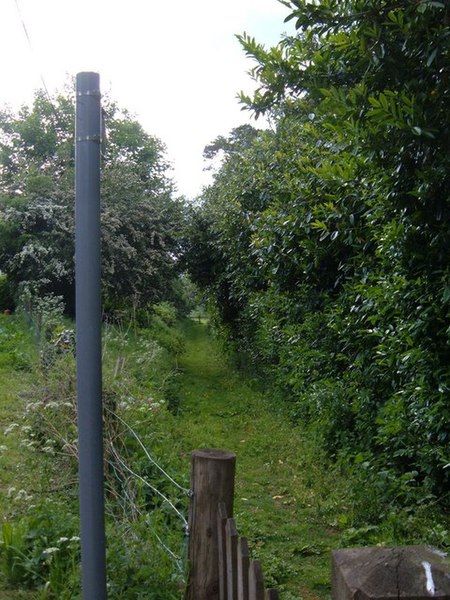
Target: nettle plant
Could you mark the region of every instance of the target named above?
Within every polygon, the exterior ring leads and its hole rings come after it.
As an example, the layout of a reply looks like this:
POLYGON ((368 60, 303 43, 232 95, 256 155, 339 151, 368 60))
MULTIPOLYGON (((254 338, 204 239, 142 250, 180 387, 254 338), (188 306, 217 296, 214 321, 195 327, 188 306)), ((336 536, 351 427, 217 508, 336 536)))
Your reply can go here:
POLYGON ((39 590, 37 598, 41 600, 56 598, 67 600, 74 597, 79 590, 79 572, 80 540, 77 534, 79 529, 76 511, 71 512, 67 502, 47 494, 47 499, 38 503, 35 498, 19 492, 14 498, 15 491, 11 496, 11 500, 14 505, 21 503, 23 516, 19 519, 5 521, 2 526, 0 540, 0 565, 5 579, 12 587, 25 587, 39 590), (26 501, 26 510, 23 509, 24 501, 26 501))

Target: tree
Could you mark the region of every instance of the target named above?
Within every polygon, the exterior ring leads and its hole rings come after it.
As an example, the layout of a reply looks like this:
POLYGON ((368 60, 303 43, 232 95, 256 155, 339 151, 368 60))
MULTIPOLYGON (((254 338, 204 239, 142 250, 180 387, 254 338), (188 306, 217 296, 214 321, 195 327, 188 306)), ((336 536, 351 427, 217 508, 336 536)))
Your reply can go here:
POLYGON ((239 153, 251 147, 252 143, 258 135, 258 130, 249 124, 244 124, 233 129, 228 137, 219 136, 210 144, 204 148, 203 157, 208 160, 214 159, 218 154, 222 153, 226 156, 235 153, 239 153))
MULTIPOLYGON (((72 90, 50 99, 42 92, 37 92, 32 107, 23 106, 17 114, 5 109, 0 115, 0 258, 2 267, 17 295, 24 286, 32 287, 36 294, 55 293, 64 297, 68 310, 73 312, 74 284, 74 130, 74 100, 72 90)), ((108 306, 140 306, 166 298, 177 270, 176 259, 178 251, 177 231, 180 227, 182 204, 172 198, 172 185, 165 173, 168 166, 164 158, 164 147, 159 140, 151 136, 125 111, 120 110, 114 102, 106 98, 103 104, 108 141, 103 151, 102 190, 102 248, 103 290, 108 306)))

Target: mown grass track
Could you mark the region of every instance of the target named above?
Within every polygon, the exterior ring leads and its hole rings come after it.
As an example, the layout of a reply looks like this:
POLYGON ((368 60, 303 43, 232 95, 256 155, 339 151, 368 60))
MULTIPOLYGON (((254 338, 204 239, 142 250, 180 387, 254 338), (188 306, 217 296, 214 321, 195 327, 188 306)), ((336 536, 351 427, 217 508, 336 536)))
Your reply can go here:
POLYGON ((278 587, 285 599, 303 598, 311 600, 328 597, 330 588, 330 549, 338 545, 338 531, 335 524, 344 510, 345 484, 336 473, 328 470, 321 454, 300 428, 292 425, 281 408, 274 406, 261 390, 232 367, 216 341, 208 333, 205 325, 190 321, 185 324, 186 351, 180 361, 181 375, 179 385, 180 414, 172 422, 174 437, 180 445, 180 451, 186 460, 191 449, 205 447, 225 448, 237 452, 235 516, 240 533, 247 536, 254 556, 261 559, 265 575, 269 585, 278 587))

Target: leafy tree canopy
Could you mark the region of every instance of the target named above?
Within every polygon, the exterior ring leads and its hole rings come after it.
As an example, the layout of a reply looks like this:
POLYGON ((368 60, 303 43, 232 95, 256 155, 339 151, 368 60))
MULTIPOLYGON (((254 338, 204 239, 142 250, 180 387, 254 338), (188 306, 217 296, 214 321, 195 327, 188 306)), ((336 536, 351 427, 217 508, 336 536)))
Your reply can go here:
MULTIPOLYGON (((74 93, 69 89, 51 99, 41 91, 37 92, 31 106, 24 106, 16 113, 6 108, 0 112, 0 251, 1 269, 6 273, 17 295, 23 287, 31 287, 38 295, 52 292, 64 296, 69 310, 73 310, 74 263, 74 93)), ((107 98, 103 102, 107 142, 103 149, 102 198, 103 289, 108 306, 142 305, 163 299, 169 294, 176 271, 176 258, 178 251, 177 231, 181 224, 182 204, 172 198, 173 186, 166 174, 168 165, 164 157, 164 147, 158 139, 146 133, 127 111, 120 110, 114 102, 107 98)))
POLYGON ((247 148, 251 147, 253 140, 258 136, 258 130, 248 124, 244 124, 232 130, 229 137, 219 136, 210 144, 205 147, 203 154, 204 158, 209 160, 215 158, 220 151, 227 155, 241 151, 247 148))

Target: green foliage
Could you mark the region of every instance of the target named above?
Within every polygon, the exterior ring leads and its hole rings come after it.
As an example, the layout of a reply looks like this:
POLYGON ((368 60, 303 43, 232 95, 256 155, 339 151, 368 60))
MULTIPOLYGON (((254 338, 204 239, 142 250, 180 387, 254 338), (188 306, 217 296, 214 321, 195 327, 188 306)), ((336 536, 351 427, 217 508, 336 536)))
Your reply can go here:
POLYGON ((25 545, 23 538, 17 527, 15 529, 8 521, 2 525, 2 538, 0 544, 0 556, 2 564, 2 569, 8 582, 12 585, 23 582, 24 574, 26 571, 23 564, 23 553, 20 547, 25 545))
POLYGON ((10 287, 8 279, 6 275, 0 273, 0 312, 7 310, 13 310, 15 306, 10 287))
POLYGON ((108 582, 108 593, 110 597, 119 600, 179 600, 183 592, 183 588, 178 574, 174 571, 172 559, 163 548, 149 539, 149 529, 155 525, 144 519, 132 524, 124 522, 118 531, 116 524, 111 524, 108 537, 111 541, 108 546, 107 559, 111 575, 108 582))
POLYGON ((167 302, 161 302, 161 303, 153 305, 152 308, 153 315, 163 322, 168 326, 175 326, 177 319, 177 313, 175 307, 171 303, 167 302))
MULTIPOLYGON (((166 470, 185 484, 184 477, 167 467, 167 450, 155 436, 159 420, 164 420, 173 401, 171 390, 177 377, 176 356, 171 356, 169 348, 180 343, 175 307, 167 302, 154 308, 152 330, 140 328, 136 321, 105 325, 103 338, 104 348, 103 391, 105 479, 108 550, 108 587, 111 598, 131 599, 149 596, 148 585, 152 586, 150 598, 180 598, 184 583, 183 567, 184 519, 187 509, 187 495, 168 478, 166 470), (154 331, 171 341, 164 347, 154 340, 154 331)), ((77 477, 78 465, 74 333, 64 325, 60 299, 28 297, 28 315, 33 334, 24 337, 25 319, 17 316, 2 316, 0 366, 14 346, 20 352, 25 342, 36 345, 40 351, 39 361, 36 352, 30 358, 29 369, 33 368, 33 382, 15 400, 21 407, 15 422, 5 427, 5 444, 0 451, 11 454, 12 437, 17 437, 20 450, 15 468, 15 477, 30 469, 32 480, 9 486, 7 512, 4 516, 3 538, 0 542, 0 579, 12 588, 36 590, 36 597, 66 599, 78 597, 80 593, 80 571, 77 477)))
POLYGON ((184 349, 184 342, 182 334, 176 328, 177 313, 174 305, 168 302, 163 302, 152 306, 152 314, 150 318, 149 329, 153 338, 171 355, 176 357, 183 353, 184 349))
POLYGON ((2 352, 0 356, 0 368, 11 368, 17 371, 30 371, 30 364, 26 357, 19 351, 13 350, 8 352, 2 352))
POLYGON ((258 134, 258 130, 248 124, 244 124, 232 130, 232 131, 227 139, 223 136, 219 136, 210 144, 205 147, 203 154, 204 158, 211 161, 221 155, 228 156, 241 153, 243 149, 251 147, 252 143, 256 138, 258 134))
POLYGON ((51 293, 47 296, 41 297, 36 294, 33 289, 26 287, 23 290, 20 300, 19 308, 34 331, 37 341, 42 342, 49 341, 53 335, 56 329, 61 322, 63 317, 64 307, 62 297, 58 297, 51 293))
POLYGON ((66 599, 73 598, 75 592, 79 591, 79 537, 74 534, 78 531, 77 520, 69 513, 64 511, 63 505, 49 501, 37 507, 30 508, 26 517, 15 523, 7 521, 3 524, 0 545, 0 558, 3 573, 9 585, 16 587, 41 588, 43 598, 56 598, 66 599))
POLYGON ((448 504, 449 475, 449 312, 448 308, 449 244, 449 91, 446 68, 450 53, 449 10, 445 3, 422 1, 417 3, 287 0, 298 35, 284 38, 279 45, 268 50, 247 35, 239 36, 244 52, 257 63, 252 72, 259 87, 253 96, 240 95, 244 105, 255 113, 271 116, 273 131, 259 132, 244 144, 225 144, 226 138, 216 140, 206 154, 222 145, 225 158, 192 221, 192 254, 188 256, 193 279, 206 290, 232 343, 289 400, 293 416, 310 424, 330 453, 344 461, 368 451, 369 470, 360 472, 375 490, 383 478, 381 498, 388 506, 394 497, 405 506, 420 502, 448 504), (397 481, 409 481, 399 493, 397 481))
MULTIPOLYGON (((155 598, 160 600, 182 598, 186 544, 183 523, 169 505, 149 484, 164 494, 182 514, 186 514, 188 496, 161 469, 187 489, 189 454, 195 447, 227 447, 238 454, 235 502, 235 514, 240 534, 248 537, 253 557, 261 559, 266 580, 288 598, 330 596, 330 550, 345 544, 430 543, 446 548, 449 531, 442 516, 421 493, 411 471, 400 478, 374 464, 369 450, 345 457, 350 469, 332 464, 302 423, 295 425, 288 421, 284 405, 274 405, 271 392, 263 394, 255 379, 249 380, 233 368, 203 324, 187 320, 182 327, 187 351, 179 358, 178 393, 182 410, 176 418, 166 410, 162 388, 173 372, 173 360, 136 322, 105 325, 104 344, 106 497, 108 594, 111 599, 155 598), (386 503, 386 488, 394 486, 399 498, 386 503), (361 515, 361 494, 352 494, 352 489, 364 489, 364 506, 361 515), (139 474, 144 481, 131 476, 123 464, 139 474), (414 505, 404 510, 405 494, 414 505)), ((0 587, 10 580, 11 594, 0 592, 8 598, 60 598, 79 598, 80 592, 76 471, 76 433, 73 420, 74 372, 71 354, 64 354, 43 377, 33 373, 34 386, 26 395, 28 404, 40 397, 43 405, 35 411, 27 410, 24 421, 20 395, 8 409, 17 419, 5 440, 9 447, 12 437, 20 433, 24 443, 16 456, 11 449, 1 448, 3 465, 15 457, 14 482, 27 471, 29 479, 18 491, 11 484, 5 504, 5 526, 0 548, 0 587), (28 593, 19 589, 30 585, 28 593)), ((0 318, 19 346, 31 343, 18 316, 0 318)), ((318 385, 314 404, 328 411, 333 404, 332 382, 321 381, 316 374, 318 385)), ((170 305, 155 309, 170 317, 170 305)), ((6 408, 0 401, 3 417, 6 408)), ((318 324, 311 321, 311 331, 318 324)))
POLYGON ((0 315, 0 368, 11 369, 27 372, 31 371, 37 355, 36 349, 33 345, 33 336, 30 331, 26 328, 23 317, 19 315, 0 315))
MULTIPOLYGON (((63 296, 68 314, 74 314, 74 97, 73 90, 67 90, 50 100, 43 92, 37 92, 31 106, 24 106, 17 115, 8 110, 0 111, 0 260, 15 297, 20 295, 22 287, 31 287, 41 296, 51 294, 63 296)), ((134 119, 106 97, 103 104, 108 140, 103 152, 101 213, 102 227, 102 267, 104 299, 109 310, 144 307, 164 299, 172 299, 174 282, 178 275, 175 258, 180 252, 179 239, 183 218, 182 203, 172 197, 172 185, 165 173, 168 166, 164 158, 164 147, 158 139, 146 133, 134 119)))

